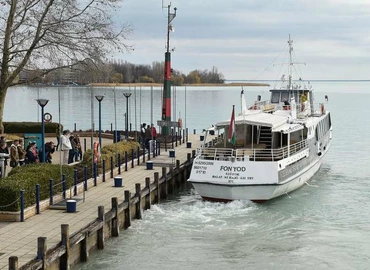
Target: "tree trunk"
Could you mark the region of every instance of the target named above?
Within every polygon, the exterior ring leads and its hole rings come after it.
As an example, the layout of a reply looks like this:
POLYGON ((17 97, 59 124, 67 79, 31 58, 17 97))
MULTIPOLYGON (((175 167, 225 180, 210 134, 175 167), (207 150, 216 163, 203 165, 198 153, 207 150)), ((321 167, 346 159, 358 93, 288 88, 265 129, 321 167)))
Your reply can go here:
POLYGON ((8 87, 1 85, 0 86, 0 134, 2 134, 4 133, 3 118, 3 113, 5 104, 5 100, 8 87))

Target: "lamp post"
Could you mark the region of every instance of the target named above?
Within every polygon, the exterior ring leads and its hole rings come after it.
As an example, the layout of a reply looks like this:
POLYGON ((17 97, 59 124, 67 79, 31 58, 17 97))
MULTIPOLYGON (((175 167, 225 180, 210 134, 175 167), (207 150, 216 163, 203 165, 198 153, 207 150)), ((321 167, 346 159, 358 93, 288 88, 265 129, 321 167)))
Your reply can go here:
POLYGON ((42 153, 42 157, 41 162, 44 163, 45 161, 45 141, 44 143, 45 138, 45 134, 44 117, 44 108, 47 104, 49 100, 47 99, 36 99, 37 103, 40 105, 41 109, 41 115, 42 133, 41 141, 42 153))
POLYGON ((126 125, 125 129, 126 131, 126 141, 128 138, 128 100, 131 95, 131 93, 126 93, 128 92, 122 94, 126 97, 126 117, 125 115, 126 125))
POLYGON ((101 149, 102 145, 101 129, 101 101, 103 100, 104 96, 102 95, 96 95, 95 97, 96 99, 99 103, 99 146, 101 149))

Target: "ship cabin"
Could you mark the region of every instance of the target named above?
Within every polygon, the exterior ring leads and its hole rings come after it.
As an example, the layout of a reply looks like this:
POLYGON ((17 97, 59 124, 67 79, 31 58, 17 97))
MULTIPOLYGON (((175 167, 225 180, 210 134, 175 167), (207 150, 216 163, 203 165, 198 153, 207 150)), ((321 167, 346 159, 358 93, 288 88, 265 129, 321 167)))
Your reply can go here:
POLYGON ((230 150, 234 151, 235 158, 244 160, 245 158, 256 161, 276 161, 287 157, 307 147, 307 129, 302 123, 291 124, 287 123, 287 117, 281 115, 277 115, 264 113, 249 115, 240 115, 235 118, 235 129, 236 139, 235 144, 232 144, 227 137, 229 130, 229 121, 216 124, 215 128, 218 133, 217 137, 210 143, 214 145, 206 145, 202 150, 203 152, 208 151, 211 156, 217 156, 216 150, 221 158, 230 150))
MULTIPOLYGON (((301 121, 290 121, 294 119, 304 118, 313 113, 312 95, 312 91, 308 90, 300 90, 272 89, 270 101, 256 101, 254 104, 257 108, 250 109, 241 113, 235 117, 235 129, 236 139, 235 144, 231 144, 227 137, 229 132, 230 125, 230 121, 218 122, 214 128, 219 135, 212 142, 211 147, 215 149, 219 152, 223 149, 232 149, 236 157, 243 159, 247 157, 251 160, 260 161, 274 161, 282 159, 292 155, 295 153, 307 148, 307 139, 308 129, 301 121)), ((216 156, 216 152, 211 154, 216 156)), ((210 144, 205 146, 209 148, 210 144)))

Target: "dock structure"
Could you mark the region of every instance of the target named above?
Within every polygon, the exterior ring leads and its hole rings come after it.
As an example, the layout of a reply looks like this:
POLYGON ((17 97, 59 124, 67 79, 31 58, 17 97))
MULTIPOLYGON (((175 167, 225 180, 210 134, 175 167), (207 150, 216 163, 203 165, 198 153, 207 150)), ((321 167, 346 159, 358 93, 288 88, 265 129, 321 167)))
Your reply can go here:
POLYGON ((118 168, 115 168, 113 178, 108 169, 105 175, 105 182, 102 181, 103 175, 99 177, 97 186, 91 185, 85 195, 79 194, 69 199, 76 200, 76 211, 71 212, 67 209, 55 210, 48 209, 22 222, 0 222, 0 269, 68 269, 71 265, 88 260, 89 252, 95 249, 103 249, 105 240, 119 235, 121 229, 125 229, 131 226, 131 219, 140 219, 142 210, 149 209, 151 204, 159 202, 167 197, 167 193, 173 191, 174 186, 186 181, 191 169, 192 159, 195 155, 195 151, 202 143, 199 135, 190 134, 188 139, 192 143, 182 142, 172 151, 161 149, 160 155, 150 159, 150 167, 144 163, 133 167, 129 166, 127 171, 123 170, 119 176, 122 177, 123 183, 122 187, 115 187, 114 179, 118 174, 118 168))

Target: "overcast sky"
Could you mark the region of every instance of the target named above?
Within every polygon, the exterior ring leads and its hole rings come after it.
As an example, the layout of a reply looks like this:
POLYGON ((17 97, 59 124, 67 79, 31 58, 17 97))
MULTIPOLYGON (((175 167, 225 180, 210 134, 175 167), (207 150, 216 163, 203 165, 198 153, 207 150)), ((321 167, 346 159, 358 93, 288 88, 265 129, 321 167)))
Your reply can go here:
MULTIPOLYGON (((170 35, 170 48, 176 48, 171 55, 173 68, 187 73, 195 69, 211 69, 214 65, 229 80, 276 79, 281 66, 272 66, 276 58, 276 64, 281 63, 285 54, 289 33, 293 39, 294 53, 298 62, 305 62, 306 65, 299 66, 304 79, 370 79, 370 0, 222 0, 173 0, 170 13, 174 12, 173 8, 177 6, 177 15, 172 23, 175 29, 170 35)), ((127 42, 135 48, 130 54, 115 55, 115 57, 137 64, 150 64, 154 61, 164 61, 167 20, 167 8, 162 9, 162 0, 124 0, 122 7, 117 14, 116 20, 131 23, 134 31, 127 42)), ((169 4, 168 0, 163 0, 165 7, 169 4)))

